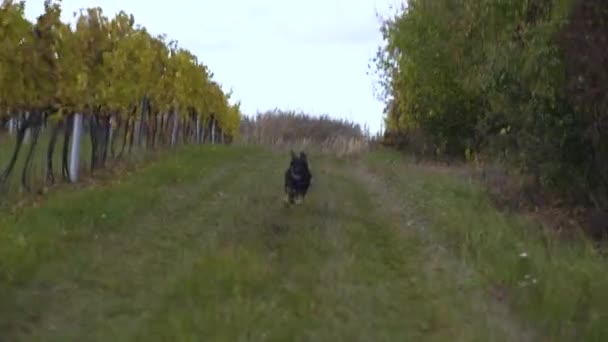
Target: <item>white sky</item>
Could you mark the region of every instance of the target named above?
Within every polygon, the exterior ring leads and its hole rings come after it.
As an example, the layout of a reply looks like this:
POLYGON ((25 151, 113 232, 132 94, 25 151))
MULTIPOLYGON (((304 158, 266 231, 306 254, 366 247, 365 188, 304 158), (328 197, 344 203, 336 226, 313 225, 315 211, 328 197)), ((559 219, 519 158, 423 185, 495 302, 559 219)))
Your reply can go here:
MULTIPOLYGON (((372 76, 367 75, 368 65, 381 41, 376 11, 382 14, 391 13, 389 5, 398 5, 400 0, 310 0, 306 1, 284 0, 180 0, 164 1, 142 0, 62 0, 63 21, 72 22, 72 13, 80 8, 100 6, 109 18, 121 9, 134 16, 137 24, 144 26, 153 34, 167 33, 169 39, 174 39, 198 56, 201 61, 209 67, 225 90, 234 89, 234 99, 241 100, 243 110, 247 115, 274 108, 301 110, 311 114, 325 114, 369 125, 372 133, 380 129, 383 105, 374 98, 372 76)), ((26 16, 33 21, 43 10, 43 0, 26 0, 26 16)))

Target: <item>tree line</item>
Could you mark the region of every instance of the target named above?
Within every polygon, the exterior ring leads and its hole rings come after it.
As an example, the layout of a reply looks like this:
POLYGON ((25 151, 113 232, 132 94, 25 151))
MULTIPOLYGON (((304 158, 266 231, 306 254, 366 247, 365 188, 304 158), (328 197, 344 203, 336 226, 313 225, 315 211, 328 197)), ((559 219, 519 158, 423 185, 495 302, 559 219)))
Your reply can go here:
POLYGON ((576 203, 608 209, 608 66, 608 3, 602 0, 409 0, 407 6, 382 21, 381 30, 384 40, 373 63, 379 79, 379 97, 385 101, 385 130, 384 143, 410 149, 421 155, 434 156, 439 154, 470 160, 497 160, 508 164, 511 168, 533 176, 538 187, 576 203))

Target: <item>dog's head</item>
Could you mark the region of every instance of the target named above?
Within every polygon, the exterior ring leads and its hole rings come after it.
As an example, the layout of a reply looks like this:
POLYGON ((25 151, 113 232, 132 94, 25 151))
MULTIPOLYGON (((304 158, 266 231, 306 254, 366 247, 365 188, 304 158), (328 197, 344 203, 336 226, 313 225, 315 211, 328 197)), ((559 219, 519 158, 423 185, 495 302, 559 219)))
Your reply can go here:
POLYGON ((304 152, 300 152, 299 157, 292 149, 291 153, 290 170, 293 176, 299 176, 303 175, 308 172, 308 163, 306 154, 304 152))

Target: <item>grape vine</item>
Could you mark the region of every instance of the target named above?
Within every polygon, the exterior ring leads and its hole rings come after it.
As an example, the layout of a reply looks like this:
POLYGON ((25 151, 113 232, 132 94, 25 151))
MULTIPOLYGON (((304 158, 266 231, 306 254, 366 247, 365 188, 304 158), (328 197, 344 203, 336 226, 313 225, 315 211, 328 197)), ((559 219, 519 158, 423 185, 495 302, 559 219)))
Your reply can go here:
POLYGON ((26 175, 41 132, 50 132, 46 152, 46 181, 51 184, 55 182, 53 155, 61 143, 61 177, 70 181, 69 154, 75 115, 82 115, 83 132, 90 140, 90 169, 95 170, 106 167, 108 160, 120 159, 132 152, 134 145, 149 150, 182 144, 209 142, 212 136, 229 144, 238 132, 241 115, 240 103, 230 104, 231 93, 224 92, 209 69, 190 51, 167 39, 165 35, 155 36, 136 24, 133 16, 121 11, 112 18, 107 17, 99 7, 74 12, 75 24, 70 25, 61 21, 62 8, 59 1, 45 0, 43 13, 32 23, 24 15, 25 1, 3 0, 0 6, 0 124, 14 132, 15 144, 7 164, 0 171, 0 187, 5 184, 15 169, 17 160, 25 152, 25 161, 22 172, 22 187, 31 191, 26 175), (28 147, 24 147, 24 140, 29 133, 28 147))

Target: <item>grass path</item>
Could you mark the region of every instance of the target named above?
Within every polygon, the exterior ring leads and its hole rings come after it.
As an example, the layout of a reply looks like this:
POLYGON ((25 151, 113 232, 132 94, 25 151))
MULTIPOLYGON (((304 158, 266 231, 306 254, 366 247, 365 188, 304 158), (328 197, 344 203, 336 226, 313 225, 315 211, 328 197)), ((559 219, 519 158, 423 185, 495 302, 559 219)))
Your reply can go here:
POLYGON ((282 173, 287 162, 286 156, 250 149, 211 147, 201 151, 187 150, 132 174, 109 186, 57 194, 39 207, 26 210, 20 217, 0 220, 0 233, 10 238, 0 245, 0 267, 3 283, 0 297, 5 305, 0 312, 0 336, 7 341, 444 341, 530 341, 529 331, 500 304, 481 294, 476 273, 441 247, 410 204, 362 160, 348 162, 329 158, 313 158, 314 185, 304 204, 287 208, 282 201, 282 173))

